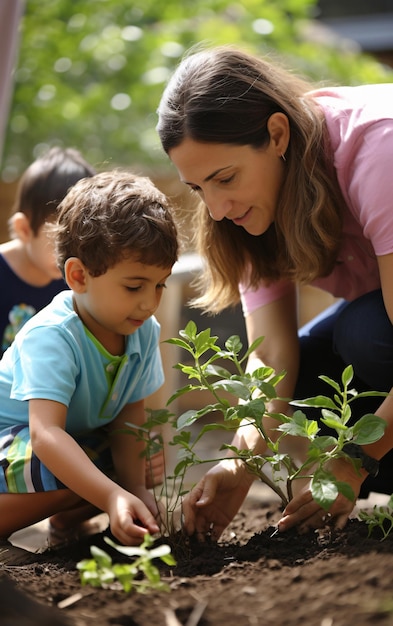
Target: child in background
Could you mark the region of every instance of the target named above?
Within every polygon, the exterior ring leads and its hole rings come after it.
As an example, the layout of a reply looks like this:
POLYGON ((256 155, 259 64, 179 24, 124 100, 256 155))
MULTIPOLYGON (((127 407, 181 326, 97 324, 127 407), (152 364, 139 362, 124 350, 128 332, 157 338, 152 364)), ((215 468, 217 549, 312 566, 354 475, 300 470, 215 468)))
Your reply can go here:
POLYGON ((58 222, 52 226, 56 239, 57 260, 69 289, 58 294, 51 303, 25 324, 0 362, 0 537, 5 539, 18 530, 50 516, 53 527, 61 529, 74 526, 102 510, 108 514, 112 534, 123 544, 138 545, 146 532, 158 532, 156 503, 145 485, 145 460, 141 455, 144 445, 139 439, 124 431, 130 423, 136 429, 145 422, 144 400, 163 384, 163 373, 159 347, 159 325, 153 316, 178 253, 177 236, 167 199, 148 179, 114 171, 99 174, 77 182, 59 206, 58 222))
POLYGON ((16 333, 29 318, 49 303, 55 295, 66 287, 56 263, 53 247, 47 236, 48 223, 54 222, 58 206, 70 188, 80 179, 95 175, 95 170, 76 149, 54 147, 28 167, 22 176, 18 186, 16 199, 9 223, 12 239, 0 246, 0 282, 2 294, 0 309, 0 323, 1 355, 12 342, 16 333))

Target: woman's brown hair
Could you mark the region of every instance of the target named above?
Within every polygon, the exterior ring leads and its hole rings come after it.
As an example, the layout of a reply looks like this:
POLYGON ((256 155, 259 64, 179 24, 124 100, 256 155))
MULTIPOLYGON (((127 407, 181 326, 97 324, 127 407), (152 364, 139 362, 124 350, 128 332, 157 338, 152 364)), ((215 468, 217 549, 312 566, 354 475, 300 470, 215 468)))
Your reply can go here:
POLYGON ((330 273, 336 260, 342 229, 342 209, 344 201, 336 178, 331 148, 323 114, 309 92, 311 85, 276 64, 272 64, 246 52, 228 47, 217 47, 191 53, 183 59, 165 89, 158 110, 159 121, 157 127, 163 148, 168 154, 186 138, 200 142, 248 145, 256 149, 267 147, 269 140, 267 125, 269 117, 276 112, 282 112, 288 117, 290 128, 290 141, 285 156, 286 174, 277 205, 274 224, 262 235, 253 236, 227 218, 217 222, 212 220, 205 205, 194 214, 195 248, 207 261, 198 282, 201 295, 193 303, 212 313, 239 302, 239 282, 245 282, 255 288, 262 280, 267 283, 283 278, 304 282, 330 273))

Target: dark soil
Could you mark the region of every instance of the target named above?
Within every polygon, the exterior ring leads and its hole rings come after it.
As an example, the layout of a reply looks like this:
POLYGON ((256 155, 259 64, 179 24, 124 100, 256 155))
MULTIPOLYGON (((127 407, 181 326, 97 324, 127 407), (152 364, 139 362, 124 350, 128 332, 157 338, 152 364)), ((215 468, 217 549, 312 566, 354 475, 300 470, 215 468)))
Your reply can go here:
MULTIPOLYGON (((175 568, 162 567, 162 579, 168 583, 171 592, 155 592, 145 595, 112 589, 81 587, 76 562, 90 556, 88 541, 84 541, 64 549, 37 555, 34 563, 15 566, 2 566, 0 574, 0 625, 5 626, 60 626, 67 623, 76 626, 208 626, 338 626, 393 625, 393 535, 381 542, 377 532, 369 539, 366 525, 356 520, 350 520, 343 532, 328 531, 300 536, 295 532, 273 535, 272 521, 278 518, 277 505, 268 505, 249 499, 218 544, 212 543, 174 547, 178 563, 175 568), (68 605, 60 609, 58 603, 69 600, 68 605)), ((101 534, 90 538, 90 542, 108 549, 101 534)))

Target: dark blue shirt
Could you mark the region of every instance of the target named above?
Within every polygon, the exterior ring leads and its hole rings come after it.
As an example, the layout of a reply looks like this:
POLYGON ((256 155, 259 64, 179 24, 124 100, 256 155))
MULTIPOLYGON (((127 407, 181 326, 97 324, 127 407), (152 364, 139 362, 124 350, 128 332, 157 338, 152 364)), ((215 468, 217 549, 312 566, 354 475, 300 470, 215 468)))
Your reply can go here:
POLYGON ((1 293, 0 316, 0 337, 1 341, 0 356, 12 342, 16 333, 23 325, 28 320, 37 312, 49 304, 55 295, 68 288, 63 279, 58 279, 51 281, 48 285, 41 287, 33 286, 27 283, 17 276, 10 267, 2 255, 0 255, 0 285, 1 293))

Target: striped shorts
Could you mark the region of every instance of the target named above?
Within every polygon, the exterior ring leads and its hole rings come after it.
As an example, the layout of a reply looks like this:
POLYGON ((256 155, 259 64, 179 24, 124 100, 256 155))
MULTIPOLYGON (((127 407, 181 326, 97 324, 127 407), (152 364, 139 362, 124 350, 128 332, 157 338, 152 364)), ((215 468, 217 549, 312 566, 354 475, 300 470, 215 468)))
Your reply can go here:
MULTIPOLYGON (((43 492, 67 488, 41 462, 32 450, 30 438, 29 427, 24 425, 17 425, 5 429, 0 432, 0 493, 24 493, 43 492)), ((102 471, 107 474, 111 473, 113 467, 109 444, 109 438, 107 432, 103 429, 98 429, 92 432, 82 434, 74 437, 93 463, 102 471)))

